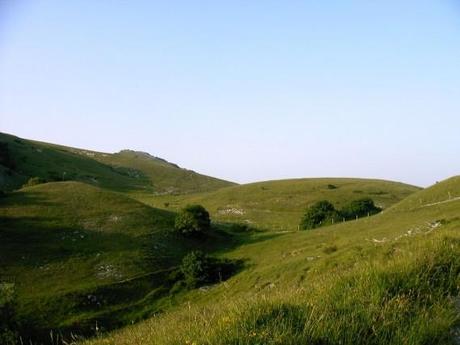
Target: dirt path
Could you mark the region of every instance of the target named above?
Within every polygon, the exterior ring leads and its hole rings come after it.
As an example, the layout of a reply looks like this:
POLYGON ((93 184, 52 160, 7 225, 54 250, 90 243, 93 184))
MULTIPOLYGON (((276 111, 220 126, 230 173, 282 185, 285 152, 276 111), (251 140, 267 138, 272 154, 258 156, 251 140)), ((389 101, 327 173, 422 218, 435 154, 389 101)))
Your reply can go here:
POLYGON ((420 206, 421 207, 428 207, 437 205, 447 203, 456 201, 460 200, 460 197, 453 197, 455 198, 448 199, 438 202, 427 204, 420 206))

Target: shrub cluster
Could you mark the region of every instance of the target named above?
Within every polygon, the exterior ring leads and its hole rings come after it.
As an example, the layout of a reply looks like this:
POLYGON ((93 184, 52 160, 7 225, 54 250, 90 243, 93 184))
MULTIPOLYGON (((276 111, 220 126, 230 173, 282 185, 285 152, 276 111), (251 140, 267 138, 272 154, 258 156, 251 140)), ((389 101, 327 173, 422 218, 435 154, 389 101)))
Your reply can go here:
POLYGON ((351 202, 347 205, 342 208, 339 212, 341 217, 347 220, 353 219, 357 217, 361 217, 375 214, 380 212, 382 208, 376 207, 372 199, 368 198, 363 198, 361 199, 355 200, 351 202))
POLYGON ((201 251, 197 250, 198 251, 193 251, 186 255, 183 259, 179 269, 179 278, 178 276, 179 283, 190 289, 199 287, 207 284, 211 284, 226 280, 236 272, 241 262, 224 259, 219 259, 211 256, 201 251))
POLYGON ((188 205, 183 209, 179 212, 175 219, 175 225, 174 227, 177 232, 183 235, 190 236, 197 236, 202 235, 209 231, 211 224, 210 217, 208 212, 203 206, 199 205, 188 205))
POLYGON ((371 198, 363 198, 361 199, 355 200, 346 205, 342 209, 337 210, 332 203, 326 200, 319 201, 315 203, 308 208, 301 221, 300 226, 301 229, 313 229, 327 224, 331 224, 339 220, 349 220, 369 215, 373 215, 380 212, 382 209, 376 206, 371 198))
POLYGON ((319 201, 309 207, 303 217, 300 225, 302 229, 313 229, 320 226, 330 220, 337 218, 337 212, 332 203, 326 200, 322 200, 324 201, 319 201))

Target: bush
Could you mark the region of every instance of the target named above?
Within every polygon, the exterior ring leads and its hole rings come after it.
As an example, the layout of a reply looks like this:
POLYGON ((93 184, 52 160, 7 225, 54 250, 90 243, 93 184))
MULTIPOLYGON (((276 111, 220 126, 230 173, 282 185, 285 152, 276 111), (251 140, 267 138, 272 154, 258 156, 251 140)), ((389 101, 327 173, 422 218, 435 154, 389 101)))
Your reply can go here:
POLYGON ((313 229, 326 224, 333 224, 335 219, 342 219, 349 220, 369 215, 373 215, 381 212, 381 208, 377 207, 371 198, 362 198, 351 202, 338 211, 334 208, 333 204, 326 200, 317 202, 308 208, 301 221, 300 226, 301 229, 313 229))
POLYGON ((205 233, 209 230, 211 225, 210 220, 209 214, 203 206, 199 205, 190 205, 181 210, 180 213, 176 216, 175 223, 175 230, 179 233, 183 235, 188 235, 192 236, 201 235, 205 233))
POLYGON ((192 251, 184 257, 181 264, 180 269, 184 277, 185 282, 188 287, 193 288, 203 285, 210 282, 211 278, 211 261, 209 256, 200 251, 192 251))
POLYGON ((361 199, 355 200, 341 209, 340 212, 341 217, 347 220, 353 219, 357 217, 361 217, 369 215, 373 215, 380 212, 382 208, 376 207, 372 199, 368 198, 363 198, 361 199))
POLYGON ((332 204, 326 200, 322 200, 324 201, 319 201, 314 204, 308 208, 301 221, 300 226, 301 229, 312 229, 316 228, 320 226, 329 220, 332 222, 333 219, 337 217, 337 212, 332 204))
POLYGON ((192 251, 183 258, 179 271, 183 278, 183 282, 180 281, 175 285, 180 287, 184 285, 189 288, 194 288, 228 279, 240 268, 243 263, 242 261, 234 261, 226 259, 220 259, 212 257, 200 251, 192 251))

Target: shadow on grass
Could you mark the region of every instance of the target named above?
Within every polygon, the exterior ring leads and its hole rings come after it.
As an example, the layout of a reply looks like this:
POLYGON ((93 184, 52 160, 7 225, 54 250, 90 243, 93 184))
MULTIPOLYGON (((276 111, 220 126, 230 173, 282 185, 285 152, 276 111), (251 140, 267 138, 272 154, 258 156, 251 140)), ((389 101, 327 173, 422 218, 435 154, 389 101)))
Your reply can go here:
MULTIPOLYGON (((30 216, 32 217, 0 217, 0 264, 11 271, 29 269, 36 270, 44 264, 65 263, 69 258, 94 259, 98 253, 118 256, 128 250, 141 250, 142 256, 135 262, 147 273, 117 282, 98 281, 95 277, 80 286, 76 286, 73 292, 59 293, 59 288, 52 287, 55 293, 47 294, 43 292, 38 296, 20 302, 22 310, 19 316, 19 331, 23 339, 45 344, 50 342, 50 329, 62 339, 70 339, 71 334, 91 336, 96 334, 96 323, 99 330, 111 330, 139 321, 162 311, 165 305, 165 299, 171 298, 171 290, 177 280, 171 279, 171 272, 178 269, 183 257, 192 250, 200 250, 213 255, 226 253, 241 245, 265 241, 281 235, 253 230, 244 232, 233 231, 230 225, 216 224, 208 235, 201 238, 185 238, 168 230, 168 226, 173 226, 171 221, 166 222, 162 225, 163 230, 152 232, 148 235, 131 235, 119 232, 108 232, 83 229, 77 226, 62 226, 62 217, 30 216)), ((215 284, 226 280, 246 268, 248 263, 243 260, 219 259, 219 265, 215 265, 215 279, 208 284, 215 284)), ((44 205, 38 196, 31 197, 27 192, 27 203, 44 205)), ((171 219, 173 214, 167 210, 160 215, 171 219)), ((59 284, 57 276, 49 284, 59 284)))

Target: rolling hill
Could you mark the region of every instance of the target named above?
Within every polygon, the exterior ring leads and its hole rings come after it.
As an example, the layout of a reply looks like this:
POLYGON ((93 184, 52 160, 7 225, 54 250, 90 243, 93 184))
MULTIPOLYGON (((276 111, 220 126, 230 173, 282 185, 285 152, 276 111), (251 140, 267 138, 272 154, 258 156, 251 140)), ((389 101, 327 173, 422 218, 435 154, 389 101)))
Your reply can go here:
POLYGON ((151 197, 142 195, 139 200, 156 207, 161 208, 178 209, 190 203, 196 203, 204 205, 210 212, 215 220, 227 222, 245 223, 263 229, 283 231, 290 230, 296 230, 302 216, 308 206, 317 201, 327 199, 339 208, 353 200, 366 197, 372 198, 379 207, 385 209, 400 201, 411 194, 421 189, 420 188, 402 183, 380 180, 341 178, 312 178, 261 182, 229 187, 206 193, 175 196, 169 195, 151 197))
POLYGON ((5 190, 12 190, 22 187, 31 177, 38 177, 45 181, 77 180, 114 191, 129 193, 146 193, 150 195, 165 194, 177 194, 209 191, 233 185, 234 183, 202 175, 192 171, 180 168, 176 165, 146 153, 127 150, 112 154, 73 148, 23 139, 8 134, 0 133, 0 189, 5 190))
POLYGON ((99 337, 87 340, 75 340, 80 344, 248 344, 370 344, 453 344, 452 333, 459 319, 455 306, 460 284, 460 177, 454 177, 426 189, 390 181, 365 179, 329 178, 282 180, 239 185, 195 173, 145 153, 127 150, 112 154, 96 152, 31 141, 0 133, 0 184, 5 192, 0 195, 0 279, 15 286, 21 334, 42 343, 49 342, 50 330, 68 337, 73 334, 99 337), (174 274, 185 254, 198 249, 222 259, 243 262, 245 266, 228 280, 188 291, 175 288, 174 274), (352 200, 370 197, 385 210, 377 215, 307 231, 297 231, 297 226, 306 207, 319 200, 330 200, 338 209, 352 200), (176 211, 190 203, 203 204, 210 212, 215 226, 205 238, 185 238, 172 232, 176 211), (254 231, 235 232, 230 224, 249 224, 254 231), (32 177, 39 178, 38 184, 23 185, 32 177), (124 327, 113 333, 100 333, 124 327))
POLYGON ((185 307, 85 344, 120 344, 127 345, 144 343, 167 344, 359 344, 455 344, 455 328, 459 319, 455 306, 460 284, 460 199, 455 197, 460 193, 460 177, 454 177, 412 195, 379 215, 315 230, 280 234, 255 234, 266 240, 244 244, 224 255, 231 258, 244 258, 250 263, 246 269, 223 284, 218 284, 205 292, 197 291, 190 293, 185 307))
POLYGON ((67 332, 91 333, 98 321, 100 328, 108 329, 138 320, 162 309, 161 300, 169 295, 170 286, 166 283, 168 274, 191 249, 202 248, 210 250, 221 244, 229 245, 228 239, 215 236, 207 241, 198 242, 176 237, 171 232, 174 220, 174 213, 152 208, 123 195, 80 182, 68 181, 47 183, 20 189, 0 198, 0 280, 15 283, 18 300, 18 312, 21 320, 27 320, 22 326, 25 335, 32 335, 40 339, 47 338, 51 329, 67 332))

